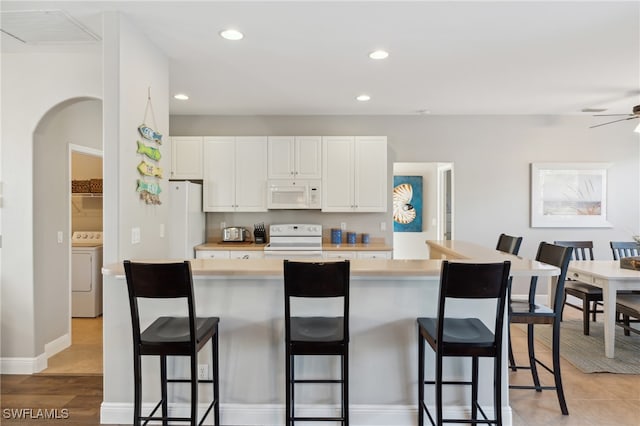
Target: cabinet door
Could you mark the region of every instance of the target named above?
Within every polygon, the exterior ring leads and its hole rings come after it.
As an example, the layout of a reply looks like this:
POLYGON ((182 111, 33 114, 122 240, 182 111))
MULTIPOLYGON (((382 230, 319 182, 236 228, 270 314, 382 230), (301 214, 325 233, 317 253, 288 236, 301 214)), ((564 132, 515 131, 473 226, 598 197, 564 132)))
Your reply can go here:
POLYGON ((267 185, 267 137, 237 137, 235 143, 236 160, 235 211, 254 212, 262 212, 267 211, 266 195, 267 185))
POLYGON ((235 147, 235 137, 206 137, 204 140, 204 158, 203 197, 203 210, 212 212, 217 211, 234 211, 236 203, 235 196, 235 164, 236 160, 235 147))
POLYGON ((203 179, 203 137, 181 137, 171 137, 171 150, 172 154, 170 179, 203 179))
POLYGON ((350 212, 354 210, 354 198, 353 194, 354 188, 354 149, 353 151, 354 137, 331 136, 333 137, 322 137, 322 210, 326 212, 350 212))
POLYGON ((295 158, 295 169, 294 173, 296 179, 320 179, 322 176, 322 139, 318 136, 297 136, 295 139, 295 148, 294 152, 295 158))
POLYGON ((354 159, 355 163, 354 170, 354 199, 355 211, 362 212, 386 212, 389 195, 387 192, 387 137, 379 136, 366 137, 356 137, 355 142, 354 159))
POLYGON ((295 177, 294 160, 295 162, 294 151, 294 137, 288 136, 270 136, 268 139, 268 179, 291 179, 295 177))

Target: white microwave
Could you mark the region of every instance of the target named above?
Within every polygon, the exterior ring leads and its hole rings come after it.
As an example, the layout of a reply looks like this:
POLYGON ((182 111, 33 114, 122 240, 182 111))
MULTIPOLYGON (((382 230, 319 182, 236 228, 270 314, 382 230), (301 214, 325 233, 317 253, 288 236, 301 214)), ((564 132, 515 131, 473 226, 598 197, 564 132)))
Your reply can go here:
POLYGON ((268 196, 267 205, 268 209, 321 209, 321 180, 268 180, 268 196))

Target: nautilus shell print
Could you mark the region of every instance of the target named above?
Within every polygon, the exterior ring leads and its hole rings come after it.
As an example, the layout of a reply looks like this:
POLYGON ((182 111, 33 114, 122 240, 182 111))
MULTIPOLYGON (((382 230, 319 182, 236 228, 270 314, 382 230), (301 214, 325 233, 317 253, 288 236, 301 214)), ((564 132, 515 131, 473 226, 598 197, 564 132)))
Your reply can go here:
POLYGON ((403 183, 393 188, 393 218, 395 222, 402 224, 407 224, 412 222, 416 217, 416 211, 411 203, 413 196, 413 189, 411 184, 403 183))

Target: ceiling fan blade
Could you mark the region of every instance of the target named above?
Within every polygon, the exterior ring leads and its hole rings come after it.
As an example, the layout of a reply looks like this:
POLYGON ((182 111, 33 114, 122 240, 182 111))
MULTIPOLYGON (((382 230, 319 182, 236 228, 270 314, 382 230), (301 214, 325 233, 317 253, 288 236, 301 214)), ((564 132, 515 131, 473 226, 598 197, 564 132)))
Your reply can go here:
POLYGON ((594 128, 610 124, 622 121, 625 121, 637 118, 640 116, 632 116, 630 117, 624 118, 612 121, 591 126, 588 128, 594 128))

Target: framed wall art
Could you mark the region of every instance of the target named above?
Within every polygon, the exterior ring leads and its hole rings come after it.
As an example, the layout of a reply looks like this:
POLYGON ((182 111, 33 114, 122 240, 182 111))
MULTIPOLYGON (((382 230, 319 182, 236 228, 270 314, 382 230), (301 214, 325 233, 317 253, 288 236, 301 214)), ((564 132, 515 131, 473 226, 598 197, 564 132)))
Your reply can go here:
POLYGON ((607 170, 611 164, 607 163, 531 163, 531 227, 612 227, 607 220, 607 170))
POLYGON ((394 176, 393 203, 393 221, 394 232, 422 232, 423 199, 422 176, 394 176))

